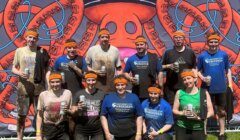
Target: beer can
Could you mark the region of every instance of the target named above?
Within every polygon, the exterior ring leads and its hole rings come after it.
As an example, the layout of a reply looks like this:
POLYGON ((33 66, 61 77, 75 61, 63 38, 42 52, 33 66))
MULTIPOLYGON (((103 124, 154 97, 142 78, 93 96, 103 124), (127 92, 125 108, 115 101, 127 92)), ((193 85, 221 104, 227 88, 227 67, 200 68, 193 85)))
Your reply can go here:
POLYGON ((63 100, 60 105, 60 115, 65 115, 64 108, 66 104, 65 100, 64 102, 63 100))
POLYGON ((210 86, 211 80, 211 76, 208 75, 206 78, 208 80, 206 82, 207 86, 210 86))
POLYGON ((137 84, 139 84, 139 74, 135 74, 134 78, 135 78, 137 84))
POLYGON ((86 100, 85 96, 84 95, 80 95, 79 98, 80 103, 81 102, 85 102, 86 100))
POLYGON ((29 68, 25 68, 24 71, 25 74, 29 75, 30 73, 30 69, 29 68))
POLYGON ((177 67, 175 71, 177 74, 179 71, 179 62, 174 62, 175 67, 177 67))
POLYGON ((62 79, 62 83, 65 83, 65 76, 64 72, 61 72, 62 79))
POLYGON ((193 105, 192 104, 188 104, 187 106, 187 110, 192 111, 193 111, 193 105))
POLYGON ((105 66, 101 66, 101 70, 102 72, 106 72, 106 67, 105 66))

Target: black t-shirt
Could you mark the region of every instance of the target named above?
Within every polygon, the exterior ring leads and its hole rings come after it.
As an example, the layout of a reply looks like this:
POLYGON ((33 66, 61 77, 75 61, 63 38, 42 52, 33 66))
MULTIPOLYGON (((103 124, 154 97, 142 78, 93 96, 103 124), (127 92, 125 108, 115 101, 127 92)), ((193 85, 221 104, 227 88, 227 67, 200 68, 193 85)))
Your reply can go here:
POLYGON ((75 119, 76 124, 76 128, 75 128, 77 132, 82 134, 89 135, 90 135, 102 132, 102 129, 100 119, 100 115, 99 117, 101 105, 105 94, 104 92, 98 89, 92 94, 88 94, 84 89, 79 91, 74 95, 73 101, 73 105, 77 105, 77 104, 79 101, 79 97, 80 95, 84 95, 86 99, 86 106, 83 110, 78 112, 78 116, 75 119))
POLYGON ((176 90, 184 88, 184 86, 180 76, 180 74, 183 70, 184 69, 191 69, 196 67, 196 58, 195 54, 192 49, 186 47, 184 51, 183 52, 179 52, 175 50, 177 49, 171 49, 166 51, 163 57, 162 64, 162 65, 171 64, 177 61, 179 62, 179 72, 176 72, 170 69, 167 69, 166 82, 166 86, 170 89, 176 90))

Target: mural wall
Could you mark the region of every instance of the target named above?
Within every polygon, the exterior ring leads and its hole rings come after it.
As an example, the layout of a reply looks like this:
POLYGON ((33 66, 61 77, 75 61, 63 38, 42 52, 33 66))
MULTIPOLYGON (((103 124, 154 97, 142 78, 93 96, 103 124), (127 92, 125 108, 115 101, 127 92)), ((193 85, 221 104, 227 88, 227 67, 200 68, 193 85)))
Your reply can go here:
MULTIPOLYGON (((1 0, 0 11, 0 130, 1 128, 0 136, 7 135, 15 132, 16 128, 16 93, 17 77, 11 73, 11 68, 15 49, 24 45, 24 40, 23 35, 26 29, 34 27, 38 28, 40 33, 39 45, 47 49, 51 57, 51 65, 56 58, 64 53, 63 44, 67 38, 72 38, 78 41, 79 54, 84 55, 89 47, 97 43, 97 37, 98 29, 105 27, 109 29, 111 34, 111 43, 120 49, 122 62, 128 57, 136 52, 134 46, 134 39, 139 35, 144 35, 147 39, 150 47, 150 51, 158 54, 161 59, 165 50, 172 48, 173 44, 172 39, 172 33, 179 29, 183 30, 187 36, 186 40, 189 46, 198 54, 202 52, 206 48, 205 43, 205 34, 209 32, 216 31, 220 33, 221 37, 221 49, 227 52, 230 58, 231 68, 233 74, 234 102, 235 106, 234 111, 235 114, 232 122, 240 121, 237 114, 240 114, 240 64, 240 2, 236 0, 203 0, 201 1, 191 0, 100 0, 5 0, 1 0)), ((33 111, 32 108, 26 121, 26 131, 33 131, 33 111)))

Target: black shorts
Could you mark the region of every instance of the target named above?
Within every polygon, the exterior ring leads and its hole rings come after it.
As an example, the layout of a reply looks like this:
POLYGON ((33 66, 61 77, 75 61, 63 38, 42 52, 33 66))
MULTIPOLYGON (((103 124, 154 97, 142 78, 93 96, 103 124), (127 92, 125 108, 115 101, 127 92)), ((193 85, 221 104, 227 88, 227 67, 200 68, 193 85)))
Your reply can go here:
POLYGON ((206 136, 204 132, 204 130, 192 130, 180 127, 176 125, 175 128, 175 132, 176 140, 191 140, 189 139, 194 140, 206 140, 206 136))
POLYGON ((212 103, 214 104, 212 105, 215 105, 219 107, 221 107, 225 109, 226 105, 226 93, 221 93, 215 94, 217 93, 213 94, 210 93, 212 103))

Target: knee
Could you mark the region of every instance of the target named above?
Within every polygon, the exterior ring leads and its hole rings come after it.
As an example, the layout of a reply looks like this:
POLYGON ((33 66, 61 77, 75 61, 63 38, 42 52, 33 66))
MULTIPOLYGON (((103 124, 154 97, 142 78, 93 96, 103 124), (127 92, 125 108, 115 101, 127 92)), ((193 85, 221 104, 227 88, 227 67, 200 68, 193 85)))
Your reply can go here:
POLYGON ((219 108, 217 114, 219 118, 225 117, 226 116, 226 112, 223 108, 219 108))

